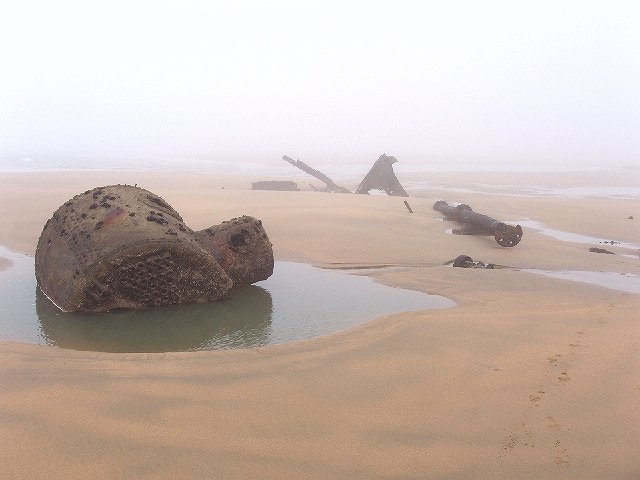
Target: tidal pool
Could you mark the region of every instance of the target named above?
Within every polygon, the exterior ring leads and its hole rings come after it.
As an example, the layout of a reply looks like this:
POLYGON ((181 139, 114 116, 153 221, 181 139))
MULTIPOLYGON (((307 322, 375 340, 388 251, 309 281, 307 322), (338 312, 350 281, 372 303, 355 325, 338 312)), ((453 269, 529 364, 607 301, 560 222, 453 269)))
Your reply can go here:
POLYGON ((640 293, 640 276, 635 274, 610 272, 584 271, 547 271, 535 269, 523 269, 523 271, 540 274, 550 277, 579 282, 587 283, 596 285, 611 289, 632 293, 640 293))
POLYGON ((0 248, 0 255, 13 260, 13 267, 0 272, 0 340, 23 342, 79 350, 114 352, 156 352, 214 350, 254 347, 286 343, 323 336, 360 325, 380 316, 405 311, 454 307, 455 302, 445 297, 381 285, 366 276, 353 275, 343 271, 324 270, 305 264, 289 262, 276 262, 274 273, 268 280, 235 290, 229 300, 207 304, 161 307, 138 311, 124 310, 90 314, 62 313, 36 287, 33 258, 0 248))
POLYGON ((640 245, 595 237, 557 230, 550 229, 538 222, 533 220, 521 220, 513 222, 506 222, 514 224, 517 223, 526 228, 530 228, 536 230, 541 233, 561 241, 577 243, 589 244, 608 245, 626 249, 636 250, 636 252, 640 249, 640 245))

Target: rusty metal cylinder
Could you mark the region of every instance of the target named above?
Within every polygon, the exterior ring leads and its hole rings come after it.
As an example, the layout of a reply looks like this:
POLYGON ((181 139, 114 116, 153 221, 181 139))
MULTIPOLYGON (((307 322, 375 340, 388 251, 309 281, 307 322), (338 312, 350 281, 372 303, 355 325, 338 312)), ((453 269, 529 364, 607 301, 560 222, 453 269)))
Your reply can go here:
POLYGON ((444 201, 440 200, 433 205, 433 209, 442 213, 448 218, 450 218, 460 223, 470 225, 479 230, 492 234, 499 245, 506 247, 512 247, 518 244, 522 238, 523 232, 520 225, 515 226, 506 224, 486 215, 474 212, 470 206, 465 204, 460 204, 454 207, 449 205, 444 201))
POLYGON ((186 226, 181 216, 162 198, 144 189, 126 185, 112 185, 93 189, 76 196, 61 206, 46 223, 38 243, 35 259, 36 280, 41 291, 63 311, 103 311, 119 308, 143 308, 162 305, 211 302, 227 298, 233 288, 269 278, 273 270, 273 256, 272 247, 260 221, 250 217, 240 217, 197 233, 186 226))

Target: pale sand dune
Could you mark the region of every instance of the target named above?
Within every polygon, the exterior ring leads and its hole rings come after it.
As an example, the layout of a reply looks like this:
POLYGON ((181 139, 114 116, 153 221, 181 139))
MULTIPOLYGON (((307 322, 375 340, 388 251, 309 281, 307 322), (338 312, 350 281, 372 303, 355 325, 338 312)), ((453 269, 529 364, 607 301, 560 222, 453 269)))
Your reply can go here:
POLYGON ((522 243, 511 249, 500 248, 490 237, 457 237, 444 232, 455 224, 443 223, 432 209, 434 198, 469 203, 475 210, 509 222, 529 218, 554 228, 633 243, 639 242, 640 214, 637 200, 524 198, 425 190, 408 199, 415 213, 409 214, 401 198, 296 192, 249 191, 252 178, 186 174, 106 173, 3 174, 0 178, 1 245, 32 254, 45 221, 59 205, 83 190, 111 183, 135 183, 163 197, 180 212, 189 226, 197 230, 244 213, 262 219, 279 260, 306 261, 317 264, 389 264, 418 266, 367 271, 381 282, 447 296, 460 302, 454 309, 399 313, 329 337, 280 346, 218 352, 155 354, 115 354, 80 352, 16 343, 0 343, 0 478, 327 478, 362 479, 385 478, 638 478, 640 474, 640 428, 639 295, 507 269, 455 269, 441 265, 462 253, 487 262, 523 268, 609 271, 640 274, 640 258, 589 253, 589 245, 561 242, 526 228, 522 243))

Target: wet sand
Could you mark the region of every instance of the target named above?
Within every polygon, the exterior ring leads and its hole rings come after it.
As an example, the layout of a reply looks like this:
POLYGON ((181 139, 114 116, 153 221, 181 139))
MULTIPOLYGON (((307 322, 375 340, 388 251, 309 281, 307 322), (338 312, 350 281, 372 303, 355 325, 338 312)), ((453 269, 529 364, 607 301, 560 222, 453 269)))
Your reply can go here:
MULTIPOLYGON (((517 269, 588 270, 640 275, 639 257, 589 253, 589 245, 558 241, 526 227, 522 243, 511 249, 499 247, 491 237, 462 237, 445 233, 456 224, 442 221, 431 205, 437 199, 470 204, 477 211, 508 222, 529 219, 559 230, 637 244, 640 238, 640 206, 637 200, 584 198, 508 197, 476 184, 474 193, 433 189, 410 192, 411 215, 400 198, 316 193, 304 183, 300 192, 250 191, 251 182, 261 178, 214 175, 115 172, 87 173, 1 174, 0 209, 3 220, 0 244, 32 255, 43 225, 57 207, 76 194, 93 187, 113 183, 135 183, 158 194, 178 210, 191 228, 200 229, 242 214, 262 219, 278 260, 304 261, 325 267, 391 265, 398 267, 365 271, 382 283, 448 296, 460 304, 452 309, 398 313, 328 337, 291 344, 242 350, 159 354, 117 354, 81 352, 17 343, 0 343, 0 478, 331 478, 336 479, 423 478, 637 478, 640 474, 640 357, 639 295, 530 273, 517 269), (461 254, 514 269, 456 269, 442 265, 461 254)), ((471 184, 467 174, 424 175, 455 185, 471 184)), ((572 180, 559 172, 546 180, 554 186, 572 180)), ((511 185, 515 179, 504 173, 498 182, 511 185)), ((614 245, 605 248, 625 254, 614 245)))
POLYGON ((4 270, 11 267, 12 266, 12 262, 8 259, 0 257, 0 271, 4 270))

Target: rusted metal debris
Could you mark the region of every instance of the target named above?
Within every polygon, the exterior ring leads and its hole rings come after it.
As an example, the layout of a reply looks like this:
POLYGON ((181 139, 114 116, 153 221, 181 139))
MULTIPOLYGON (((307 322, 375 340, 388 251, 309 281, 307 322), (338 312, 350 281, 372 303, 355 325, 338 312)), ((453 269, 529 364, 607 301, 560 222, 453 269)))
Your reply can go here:
POLYGON ((270 181, 258 181, 252 183, 252 190, 262 190, 285 191, 298 191, 299 189, 296 182, 283 180, 284 181, 272 180, 270 181))
POLYGON ((169 304, 204 303, 227 298, 233 288, 264 280, 272 274, 274 263, 272 246, 260 221, 250 216, 239 217, 197 232, 186 226, 180 215, 164 200, 151 192, 134 186, 113 185, 92 189, 74 197, 59 208, 47 222, 39 239, 35 257, 35 272, 40 290, 63 311, 103 311, 119 308, 136 309, 169 304))
POLYGON ((452 263, 453 267, 468 268, 475 268, 494 269, 495 265, 491 263, 486 264, 482 262, 478 261, 474 261, 470 256, 466 255, 459 255, 452 263))
POLYGON ((351 191, 343 187, 339 186, 330 178, 321 172, 317 170, 312 168, 303 162, 299 160, 294 160, 289 157, 285 155, 281 158, 289 163, 298 168, 309 174, 322 181, 326 184, 326 188, 322 191, 328 192, 347 193, 352 193, 351 191))
POLYGON ((505 247, 512 247, 518 244, 522 238, 523 232, 520 225, 513 226, 504 223, 485 215, 473 212, 472 208, 465 204, 461 204, 454 207, 441 200, 436 202, 433 206, 433 209, 444 214, 446 218, 454 220, 464 225, 459 233, 467 235, 483 233, 493 235, 498 244, 505 247))
POLYGON ((590 250, 588 251, 595 253, 612 254, 616 254, 613 252, 602 248, 596 247, 592 247, 588 249, 590 250))
POLYGON ((398 196, 409 197, 397 178, 393 170, 393 163, 398 162, 395 157, 382 154, 364 178, 358 187, 355 193, 360 194, 366 194, 373 189, 384 190, 389 196, 398 196))
MULTIPOLYGON (((371 189, 384 190, 389 196, 398 196, 409 197, 397 178, 393 170, 393 163, 398 162, 395 157, 382 154, 375 163, 359 185, 355 193, 360 194, 368 194, 371 189)), ((285 155, 283 159, 294 166, 322 181, 326 184, 326 188, 322 190, 326 192, 353 193, 344 187, 339 186, 330 178, 323 173, 298 160, 294 160, 285 155)))

